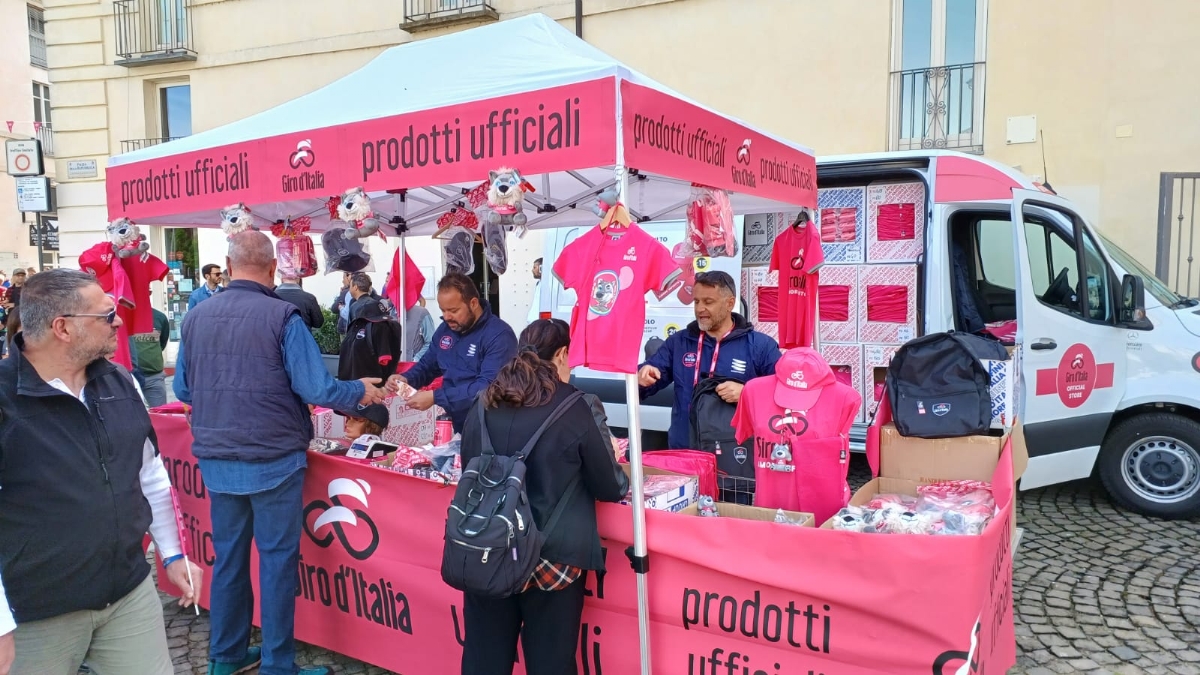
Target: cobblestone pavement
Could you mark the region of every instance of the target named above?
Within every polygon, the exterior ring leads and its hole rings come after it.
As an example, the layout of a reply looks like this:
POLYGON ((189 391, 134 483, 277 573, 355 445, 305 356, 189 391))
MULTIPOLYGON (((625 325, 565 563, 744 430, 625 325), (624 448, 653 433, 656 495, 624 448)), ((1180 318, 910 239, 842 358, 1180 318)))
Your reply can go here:
MULTIPOLYGON (((1200 675, 1200 522, 1160 522, 1121 512, 1113 507, 1098 486, 1082 481, 1024 493, 1020 497, 1018 522, 1024 531, 1013 570, 1018 663, 1009 673, 1024 675, 1071 673, 1141 675, 1200 675)), ((164 595, 168 635, 177 673, 205 674, 209 615, 184 612, 164 595)), ((384 674, 390 672, 313 646, 301 645, 299 660, 301 664, 330 665, 335 673, 384 674)), ((865 480, 865 467, 856 457, 854 484, 865 480)))

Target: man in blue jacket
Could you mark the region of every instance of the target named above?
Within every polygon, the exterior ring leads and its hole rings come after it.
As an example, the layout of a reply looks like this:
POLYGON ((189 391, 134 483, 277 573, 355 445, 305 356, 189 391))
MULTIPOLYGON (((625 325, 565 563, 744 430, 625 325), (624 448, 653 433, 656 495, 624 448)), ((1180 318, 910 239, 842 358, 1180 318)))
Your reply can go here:
POLYGON ((402 382, 419 389, 428 385, 439 376, 443 377, 443 385, 433 392, 419 391, 408 400, 408 405, 418 410, 427 410, 436 403, 451 416, 454 431, 461 432, 464 420, 478 394, 494 380, 499 370, 517 354, 517 341, 513 329, 493 314, 488 303, 482 301, 477 287, 469 277, 460 273, 449 273, 438 282, 438 303, 443 315, 443 322, 434 333, 429 348, 419 362, 403 375, 392 375, 388 380, 388 389, 395 394, 402 382))
POLYGON ((739 381, 720 384, 716 391, 727 403, 738 403, 744 383, 754 378, 774 374, 780 352, 777 342, 767 335, 757 332, 745 318, 732 312, 737 300, 734 279, 722 270, 697 274, 693 290, 695 321, 666 339, 659 350, 639 368, 639 383, 643 400, 670 384, 674 384, 674 402, 668 440, 669 448, 687 448, 689 444, 689 415, 693 391, 700 379, 712 376, 733 378, 739 381))

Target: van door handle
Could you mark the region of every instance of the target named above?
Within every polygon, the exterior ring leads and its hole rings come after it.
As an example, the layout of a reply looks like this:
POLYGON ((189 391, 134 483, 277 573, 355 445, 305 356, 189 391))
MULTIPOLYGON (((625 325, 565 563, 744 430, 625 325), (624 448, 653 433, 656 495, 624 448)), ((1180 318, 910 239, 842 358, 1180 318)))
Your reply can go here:
POLYGON ((1057 348, 1057 343, 1052 339, 1046 338, 1042 338, 1032 344, 1030 349, 1037 350, 1053 350, 1057 348))

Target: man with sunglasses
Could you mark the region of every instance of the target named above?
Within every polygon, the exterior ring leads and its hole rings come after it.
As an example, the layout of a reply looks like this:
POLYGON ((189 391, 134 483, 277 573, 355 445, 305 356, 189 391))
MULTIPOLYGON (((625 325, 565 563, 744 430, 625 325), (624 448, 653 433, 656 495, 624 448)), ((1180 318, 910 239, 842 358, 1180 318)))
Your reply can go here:
POLYGON ((672 448, 688 448, 690 444, 689 433, 689 414, 694 391, 700 380, 715 376, 732 379, 717 386, 716 393, 727 403, 735 404, 739 400, 743 384, 753 378, 774 374, 774 367, 780 356, 779 345, 769 336, 755 331, 752 324, 739 314, 733 312, 737 299, 735 283, 730 274, 720 271, 696 274, 693 290, 693 301, 696 320, 667 338, 659 349, 642 364, 638 373, 642 399, 647 398, 670 384, 674 385, 674 402, 667 444, 672 448))
POLYGON ((207 264, 202 267, 203 283, 189 294, 187 310, 189 311, 202 301, 211 297, 224 290, 222 286, 223 278, 221 267, 215 264, 207 264))
POLYGON ((0 575, 0 673, 75 673, 85 659, 96 672, 172 674, 161 606, 142 547, 144 532, 150 530, 169 578, 182 592, 184 606, 191 605, 199 593, 201 569, 183 558, 166 470, 157 452, 149 416, 128 372, 109 361, 117 347, 118 318, 114 302, 88 273, 60 268, 35 274, 26 282, 21 305, 22 331, 13 342, 13 357, 0 362, 0 575))

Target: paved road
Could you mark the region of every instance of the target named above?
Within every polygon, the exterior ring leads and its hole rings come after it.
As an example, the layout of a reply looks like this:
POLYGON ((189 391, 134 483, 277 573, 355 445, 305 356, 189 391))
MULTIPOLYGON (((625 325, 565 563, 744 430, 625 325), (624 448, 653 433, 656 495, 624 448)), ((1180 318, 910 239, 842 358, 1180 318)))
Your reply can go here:
MULTIPOLYGON (((1200 522, 1159 522, 1117 511, 1098 488, 1084 481, 1021 494, 1018 521, 1025 531, 1014 568, 1016 628, 1019 659, 1011 674, 1038 675, 1057 673, 1120 673, 1126 675, 1200 675, 1200 522)), ((205 673, 209 617, 182 612, 164 596, 170 642, 178 673, 205 673)), ((330 665, 336 673, 384 674, 389 672, 315 647, 303 646, 300 663, 330 665)), ((865 480, 864 468, 856 457, 854 484, 865 480)))

